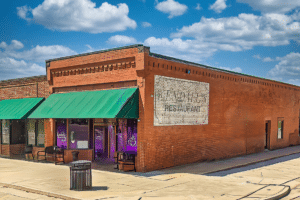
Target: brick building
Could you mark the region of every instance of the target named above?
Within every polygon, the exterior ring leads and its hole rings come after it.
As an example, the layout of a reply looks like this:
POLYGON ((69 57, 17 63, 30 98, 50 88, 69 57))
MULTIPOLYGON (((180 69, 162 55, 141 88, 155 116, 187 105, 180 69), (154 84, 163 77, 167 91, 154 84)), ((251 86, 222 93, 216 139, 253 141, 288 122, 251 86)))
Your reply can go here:
POLYGON ((0 130, 0 155, 10 156, 13 155, 24 154, 25 144, 30 144, 34 146, 33 148, 35 152, 44 148, 44 119, 34 120, 27 120, 28 115, 33 111, 31 109, 40 104, 43 99, 49 96, 49 85, 46 76, 36 76, 34 77, 24 78, 0 81, 0 130), (30 137, 27 136, 29 132, 30 137))
MULTIPOLYGON (((48 88, 44 90, 51 94, 28 118, 37 120, 45 118, 45 135, 44 146, 51 146, 56 145, 65 149, 65 162, 72 162, 72 151, 79 151, 79 159, 96 160, 103 157, 112 159, 116 151, 128 151, 135 155, 135 166, 137 171, 148 171, 200 161, 225 158, 260 152, 267 148, 271 150, 299 144, 300 104, 300 87, 275 81, 219 69, 164 56, 150 52, 150 48, 142 45, 134 45, 125 47, 54 59, 46 61, 47 79, 48 88)), ((49 94, 45 92, 45 98, 49 94)))

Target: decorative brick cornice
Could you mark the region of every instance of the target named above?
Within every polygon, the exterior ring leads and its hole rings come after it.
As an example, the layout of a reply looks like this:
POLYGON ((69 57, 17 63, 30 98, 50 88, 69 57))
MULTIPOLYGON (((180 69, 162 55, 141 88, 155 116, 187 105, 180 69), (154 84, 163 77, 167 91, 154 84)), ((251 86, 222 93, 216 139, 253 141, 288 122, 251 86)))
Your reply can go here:
POLYGON ((68 76, 84 74, 96 73, 101 72, 117 70, 121 70, 129 68, 135 68, 136 66, 136 65, 135 61, 131 61, 129 62, 121 62, 109 64, 99 65, 99 64, 92 66, 66 70, 51 70, 51 76, 53 77, 68 76))

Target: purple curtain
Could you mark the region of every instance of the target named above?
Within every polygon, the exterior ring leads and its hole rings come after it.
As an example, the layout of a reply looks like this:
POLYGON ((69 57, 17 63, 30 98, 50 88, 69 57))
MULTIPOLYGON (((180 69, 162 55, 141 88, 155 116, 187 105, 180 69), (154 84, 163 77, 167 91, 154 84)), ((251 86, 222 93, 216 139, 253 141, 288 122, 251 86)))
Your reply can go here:
POLYGON ((128 119, 127 122, 127 144, 126 151, 137 152, 137 120, 135 119, 128 119))
POLYGON ((118 133, 118 151, 122 151, 124 152, 126 151, 127 139, 127 120, 125 119, 119 119, 118 124, 119 122, 118 133))
POLYGON ((114 158, 114 155, 116 143, 115 133, 114 135, 115 132, 114 131, 114 126, 110 125, 108 127, 108 132, 110 139, 110 158, 114 158))
POLYGON ((61 121, 57 121, 56 124, 57 141, 57 146, 63 149, 67 149, 67 142, 66 121, 64 120, 59 120, 61 121))

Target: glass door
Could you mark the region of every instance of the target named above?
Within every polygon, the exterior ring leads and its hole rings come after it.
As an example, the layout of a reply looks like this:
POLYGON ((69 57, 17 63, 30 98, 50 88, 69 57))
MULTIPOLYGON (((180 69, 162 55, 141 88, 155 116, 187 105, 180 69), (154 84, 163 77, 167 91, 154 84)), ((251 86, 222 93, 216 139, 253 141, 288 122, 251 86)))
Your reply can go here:
POLYGON ((95 145, 94 143, 95 150, 94 148, 95 154, 94 152, 95 158, 95 160, 102 157, 107 158, 109 154, 108 155, 109 149, 109 145, 108 139, 109 141, 107 127, 105 126, 94 126, 94 137, 95 145))

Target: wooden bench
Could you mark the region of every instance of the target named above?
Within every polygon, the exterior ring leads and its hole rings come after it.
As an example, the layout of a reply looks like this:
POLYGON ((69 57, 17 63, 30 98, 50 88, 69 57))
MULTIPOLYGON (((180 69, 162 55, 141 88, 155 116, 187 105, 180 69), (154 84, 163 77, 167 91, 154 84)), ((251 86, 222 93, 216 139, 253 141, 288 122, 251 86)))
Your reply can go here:
POLYGON ((58 160, 56 159, 62 159, 62 161, 61 162, 64 163, 64 150, 56 146, 48 146, 50 147, 46 147, 44 151, 38 151, 37 154, 37 159, 39 162, 39 157, 41 156, 45 158, 44 160, 48 161, 47 160, 47 158, 53 158, 55 163, 55 164, 60 163, 56 161, 58 160))

